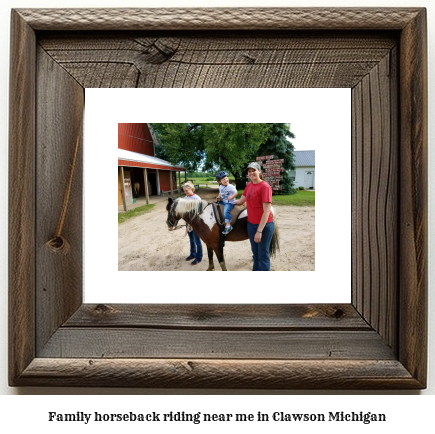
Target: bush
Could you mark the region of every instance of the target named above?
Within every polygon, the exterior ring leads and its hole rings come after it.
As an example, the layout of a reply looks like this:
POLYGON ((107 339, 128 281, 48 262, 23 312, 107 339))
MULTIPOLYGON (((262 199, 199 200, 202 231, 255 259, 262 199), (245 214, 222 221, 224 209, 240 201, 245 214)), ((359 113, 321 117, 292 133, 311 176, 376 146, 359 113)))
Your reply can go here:
POLYGON ((306 189, 302 186, 300 186, 299 185, 298 190, 304 190, 306 189))

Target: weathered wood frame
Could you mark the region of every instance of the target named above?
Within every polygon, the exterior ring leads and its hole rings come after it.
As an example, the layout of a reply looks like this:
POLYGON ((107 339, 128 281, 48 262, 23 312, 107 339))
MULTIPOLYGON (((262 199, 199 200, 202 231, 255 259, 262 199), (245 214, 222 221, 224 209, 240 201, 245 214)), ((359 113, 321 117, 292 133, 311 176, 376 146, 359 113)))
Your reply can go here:
POLYGON ((426 387, 427 353, 427 135, 426 9, 373 9, 313 8, 301 9, 89 10, 36 9, 12 10, 10 97, 10 190, 19 181, 21 192, 10 196, 9 251, 9 380, 11 385, 147 387, 179 387, 301 389, 391 389, 417 389, 426 387), (38 42, 39 38, 71 32, 129 32, 148 30, 167 34, 212 31, 284 31, 385 32, 398 38, 396 55, 389 56, 388 73, 369 72, 353 90, 353 137, 352 304, 340 305, 82 305, 81 165, 76 172, 64 234, 72 246, 69 255, 49 252, 43 246, 53 233, 59 213, 75 140, 81 127, 84 104, 84 89, 65 68, 59 68, 38 42), (397 86, 398 90, 388 91, 388 104, 379 95, 379 89, 397 86), (378 124, 382 118, 388 126, 388 140, 378 124), (381 83, 384 76, 393 77, 389 84, 381 83))

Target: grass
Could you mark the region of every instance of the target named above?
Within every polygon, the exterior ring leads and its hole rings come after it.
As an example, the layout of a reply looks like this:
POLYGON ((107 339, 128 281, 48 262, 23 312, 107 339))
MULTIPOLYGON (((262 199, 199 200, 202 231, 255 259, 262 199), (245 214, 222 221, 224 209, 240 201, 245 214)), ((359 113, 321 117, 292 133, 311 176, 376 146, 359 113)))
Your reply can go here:
POLYGON ((273 195, 273 205, 281 205, 304 206, 315 206, 315 191, 304 191, 298 190, 296 194, 292 195, 273 195))
POLYGON ((141 206, 128 211, 123 213, 118 213, 118 223, 122 223, 131 218, 137 216, 142 215, 150 211, 154 208, 155 204, 149 204, 147 205, 141 206))
MULTIPOLYGON (((311 191, 297 190, 297 193, 293 195, 273 195, 273 203, 277 205, 307 206, 315 206, 315 191, 311 191)), ((194 184, 207 185, 218 185, 210 181, 206 181, 207 178, 189 178, 192 179, 194 184)), ((238 194, 236 198, 239 199, 244 190, 238 190, 238 194)), ((234 179, 230 178, 230 182, 233 181, 234 183, 234 179)))
MULTIPOLYGON (((194 185, 196 184, 205 185, 217 185, 217 183, 216 182, 208 181, 207 182, 207 178, 187 178, 192 180, 194 185)), ((182 181, 182 185, 184 183, 183 179, 182 181)))
MULTIPOLYGON (((193 184, 198 184, 203 186, 206 185, 218 185, 214 177, 213 180, 214 181, 207 181, 207 178, 187 178, 193 181, 193 184)), ((235 183, 235 182, 234 178, 230 177, 229 179, 230 183, 235 183)), ((184 180, 183 179, 181 185, 183 185, 184 184, 184 180)))
MULTIPOLYGON (((315 191, 297 190, 297 193, 292 195, 273 195, 273 204, 276 205, 306 206, 315 206, 315 191)), ((206 178, 193 178, 194 184, 199 184, 203 186, 207 184, 214 184, 209 181, 205 181, 206 178)), ((239 199, 243 193, 244 189, 239 189, 236 199, 239 199)))
MULTIPOLYGON (((281 205, 304 206, 315 206, 315 191, 305 191, 297 190, 297 193, 293 195, 273 195, 273 205, 281 205)), ((237 199, 240 198, 244 190, 238 190, 237 199)))

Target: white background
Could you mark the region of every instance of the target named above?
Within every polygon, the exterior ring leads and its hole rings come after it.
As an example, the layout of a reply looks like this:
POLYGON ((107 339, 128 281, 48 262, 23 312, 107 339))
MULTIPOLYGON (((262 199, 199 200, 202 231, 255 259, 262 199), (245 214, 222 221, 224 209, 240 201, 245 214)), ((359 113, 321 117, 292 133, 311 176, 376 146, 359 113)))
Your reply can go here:
MULTIPOLYGON (((7 383, 7 205, 8 198, 7 183, 8 91, 9 32, 9 15, 11 7, 116 7, 173 6, 263 6, 323 7, 327 6, 350 7, 349 1, 316 0, 282 1, 230 0, 209 2, 190 0, 177 1, 111 0, 72 0, 61 3, 53 0, 33 1, 3 0, 0 6, 1 64, 0 94, 2 103, 0 107, 0 174, 1 178, 0 202, 3 206, 0 211, 0 278, 1 286, 0 301, 1 305, 0 318, 0 392, 5 395, 31 395, 40 394, 45 396, 0 396, 0 427, 10 424, 9 430, 31 429, 36 430, 43 429, 47 432, 76 432, 83 427, 74 424, 49 426, 47 422, 47 411, 57 409, 68 412, 83 411, 93 412, 104 408, 108 411, 152 410, 154 406, 168 410, 225 411, 229 408, 233 411, 255 412, 267 408, 290 411, 295 408, 305 411, 329 411, 330 407, 346 410, 388 412, 391 416, 387 425, 320 425, 323 432, 343 432, 355 428, 366 431, 384 433, 390 430, 395 432, 422 431, 433 425, 432 415, 434 404, 433 396, 424 397, 412 396, 417 394, 433 395, 435 390, 434 366, 435 352, 433 313, 435 309, 433 290, 434 269, 431 263, 435 241, 433 232, 430 228, 429 277, 430 292, 429 297, 429 388, 424 391, 387 392, 383 391, 355 391, 356 396, 342 396, 353 392, 318 391, 314 393, 332 395, 328 397, 316 396, 291 396, 295 394, 305 395, 299 391, 264 392, 275 396, 248 397, 228 396, 213 396, 205 398, 193 395, 184 397, 133 396, 137 395, 176 394, 207 394, 226 393, 235 395, 242 393, 260 395, 262 391, 242 391, 142 390, 67 388, 8 388, 7 383), (90 394, 114 394, 133 395, 119 399, 108 397, 93 398, 90 394), (399 394, 403 396, 366 396, 366 395, 399 394), (85 395, 78 397, 69 396, 75 394, 85 395), (68 395, 62 398, 52 395, 68 395)), ((430 129, 429 142, 435 127, 433 104, 435 84, 431 74, 434 69, 435 17, 435 7, 432 1, 414 1, 410 0, 378 1, 360 0, 351 6, 392 7, 423 6, 428 9, 429 39, 429 121, 430 129)), ((104 427, 105 432, 118 432, 129 425, 114 424, 104 427)), ((293 424, 273 425, 274 430, 286 432, 297 428, 293 424)), ((170 426, 179 430, 193 430, 192 425, 170 426)), ((430 168, 433 168, 433 143, 430 147, 430 168)), ((133 431, 143 433, 148 428, 138 425, 133 431)), ((430 204, 435 202, 434 189, 430 189, 430 204)), ((434 183, 434 176, 431 172, 430 183, 434 183)), ((88 429, 95 431, 95 426, 91 425, 88 429)), ((433 210, 431 205, 430 210, 431 222, 433 210)), ((222 425, 218 425, 216 429, 222 430, 222 425)), ((254 428, 263 428, 256 424, 254 428)), ((204 428, 200 424, 197 429, 204 428)))
MULTIPOLYGON (((85 302, 90 303, 140 302, 147 303, 350 303, 351 287, 351 93, 349 89, 87 89, 85 116, 85 213, 85 302), (116 217, 117 189, 109 188, 98 192, 98 201, 94 189, 86 189, 87 185, 97 185, 101 174, 96 172, 88 162, 99 161, 100 167, 105 167, 111 185, 116 185, 117 171, 118 122, 292 122, 292 131, 301 139, 292 140, 296 147, 299 140, 307 147, 316 150, 316 227, 315 271, 293 272, 255 273, 255 285, 249 272, 232 271, 219 278, 219 290, 210 290, 210 280, 218 278, 205 271, 167 271, 163 272, 129 271, 118 272, 118 225, 116 217), (332 186, 340 186, 340 198, 332 208, 329 196, 332 186), (104 234, 96 244, 94 234, 104 234), (142 101, 153 101, 153 105, 144 105, 142 101), (193 279, 204 284, 192 285, 193 279), (266 105, 257 102, 267 101, 266 105)), ((137 235, 139 243, 142 232, 147 230, 145 223, 137 235)), ((226 257, 227 266, 231 270, 231 257, 226 257)), ((175 237, 183 237, 179 231, 170 234, 175 237)), ((167 231, 164 219, 160 230, 167 231)))

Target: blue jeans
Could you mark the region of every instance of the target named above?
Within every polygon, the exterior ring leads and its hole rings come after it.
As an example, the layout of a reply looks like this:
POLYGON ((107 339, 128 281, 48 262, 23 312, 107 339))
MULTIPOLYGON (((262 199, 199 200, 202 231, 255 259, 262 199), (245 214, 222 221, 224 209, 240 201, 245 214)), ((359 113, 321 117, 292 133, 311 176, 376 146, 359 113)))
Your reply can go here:
POLYGON ((258 224, 253 224, 248 221, 247 224, 248 235, 251 243, 251 247, 253 254, 253 271, 270 271, 270 264, 269 249, 271 241, 275 228, 274 222, 267 223, 264 227, 262 231, 261 241, 257 244, 254 240, 254 238, 259 226, 258 224))
POLYGON ((200 237, 196 234, 196 233, 192 228, 192 231, 188 233, 190 241, 190 256, 194 257, 196 261, 201 261, 203 256, 202 245, 200 237))
POLYGON ((230 203, 223 203, 224 209, 224 215, 225 223, 231 223, 231 212, 235 205, 236 204, 230 203))

